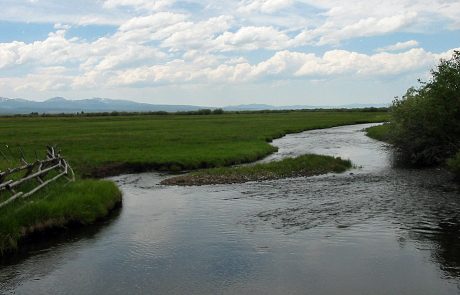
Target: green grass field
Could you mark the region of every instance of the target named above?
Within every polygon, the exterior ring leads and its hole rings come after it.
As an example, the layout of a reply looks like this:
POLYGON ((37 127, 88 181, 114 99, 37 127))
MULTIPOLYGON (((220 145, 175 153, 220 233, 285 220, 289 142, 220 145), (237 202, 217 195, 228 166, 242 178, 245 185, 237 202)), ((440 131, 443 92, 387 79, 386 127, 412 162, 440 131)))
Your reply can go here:
MULTIPOLYGON (((172 115, 164 116, 76 117, 62 118, 58 117, 44 118, 0 118, 0 149, 7 153, 4 144, 9 145, 11 152, 18 157, 20 147, 24 150, 27 157, 31 158, 35 157, 35 151, 42 152, 46 145, 53 144, 58 146, 80 176, 103 176, 129 172, 152 170, 181 170, 224 166, 253 161, 272 153, 275 149, 267 142, 285 134, 320 128, 326 128, 334 126, 368 122, 379 122, 387 119, 386 113, 367 112, 289 112, 285 113, 251 114, 232 114, 201 116, 172 115)), ((0 160, 0 169, 11 165, 6 160, 0 160)))

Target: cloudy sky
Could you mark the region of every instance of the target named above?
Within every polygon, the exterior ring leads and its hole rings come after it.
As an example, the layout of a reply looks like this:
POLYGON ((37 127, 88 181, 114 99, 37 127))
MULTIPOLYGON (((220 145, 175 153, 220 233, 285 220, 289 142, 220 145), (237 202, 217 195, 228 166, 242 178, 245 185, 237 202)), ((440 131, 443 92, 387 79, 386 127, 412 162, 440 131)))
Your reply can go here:
POLYGON ((448 58, 456 48, 460 48, 460 0, 199 0, 160 0, 156 1, 138 0, 0 0, 0 96, 25 98, 39 100, 55 96, 62 96, 72 99, 98 97, 133 100, 152 103, 193 104, 219 106, 247 103, 322 105, 336 105, 352 103, 387 103, 417 82, 417 78, 426 79, 430 68, 441 58, 448 58))

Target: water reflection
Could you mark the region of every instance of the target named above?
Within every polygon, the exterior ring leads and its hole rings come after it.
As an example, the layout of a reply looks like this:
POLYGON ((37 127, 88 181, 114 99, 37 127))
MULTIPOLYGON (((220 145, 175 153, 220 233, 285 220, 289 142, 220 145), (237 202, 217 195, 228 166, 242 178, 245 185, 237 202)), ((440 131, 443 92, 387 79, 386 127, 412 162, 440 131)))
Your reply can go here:
MULTIPOLYGON (((404 201, 400 201, 396 208, 394 218, 401 223, 401 237, 410 239, 416 242, 416 247, 422 250, 429 250, 433 261, 438 263, 446 278, 460 279, 460 209, 459 192, 458 188, 451 184, 447 183, 439 177, 434 177, 428 173, 424 173, 418 180, 419 191, 414 193, 418 193, 417 198, 410 199, 406 198, 404 201)), ((443 176, 449 177, 447 173, 443 176)), ((435 171, 438 175, 440 171, 435 171)))
POLYGON ((77 243, 81 245, 92 245, 99 237, 100 231, 116 225, 116 220, 122 211, 121 207, 114 209, 106 219, 98 222, 92 226, 84 227, 72 227, 65 229, 59 229, 43 234, 37 234, 24 241, 16 253, 9 255, 0 257, 0 290, 9 290, 13 289, 25 281, 34 280, 38 280, 49 275, 67 261, 76 257, 74 250, 77 243), (40 263, 35 262, 40 261, 40 263))

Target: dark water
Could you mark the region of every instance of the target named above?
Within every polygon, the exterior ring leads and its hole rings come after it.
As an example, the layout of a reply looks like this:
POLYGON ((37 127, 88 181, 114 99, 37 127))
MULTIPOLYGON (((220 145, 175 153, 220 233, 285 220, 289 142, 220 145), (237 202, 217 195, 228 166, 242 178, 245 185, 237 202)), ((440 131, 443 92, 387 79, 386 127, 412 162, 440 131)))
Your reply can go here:
POLYGON ((124 191, 124 206, 118 214, 97 227, 58 234, 54 241, 44 242, 24 256, 6 260, 0 268, 0 289, 3 293, 28 294, 437 294, 460 294, 460 201, 459 188, 449 181, 449 175, 442 171, 434 170, 417 171, 391 168, 388 146, 365 137, 360 131, 366 125, 356 125, 290 135, 274 142, 281 150, 270 159, 310 152, 335 155, 351 159, 359 168, 343 174, 243 184, 194 187, 165 187, 157 184, 165 177, 155 173, 121 176, 114 179, 124 191))

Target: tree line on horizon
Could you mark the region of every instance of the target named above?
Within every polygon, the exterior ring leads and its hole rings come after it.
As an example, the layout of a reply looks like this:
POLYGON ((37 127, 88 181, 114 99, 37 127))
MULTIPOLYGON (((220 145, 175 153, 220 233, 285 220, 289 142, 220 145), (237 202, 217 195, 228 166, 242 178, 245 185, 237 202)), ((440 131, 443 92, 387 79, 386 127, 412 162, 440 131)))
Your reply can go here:
POLYGON ((220 108, 216 109, 202 109, 194 111, 182 111, 174 112, 158 111, 136 112, 123 111, 101 112, 84 112, 84 111, 72 113, 45 113, 33 112, 26 114, 8 114, 0 115, 0 117, 87 117, 110 116, 139 116, 158 115, 162 116, 175 115, 211 115, 234 114, 255 114, 278 113, 303 112, 388 112, 389 108, 385 107, 367 107, 363 108, 329 108, 325 109, 323 108, 307 109, 265 110, 251 110, 231 111, 227 111, 220 108))

